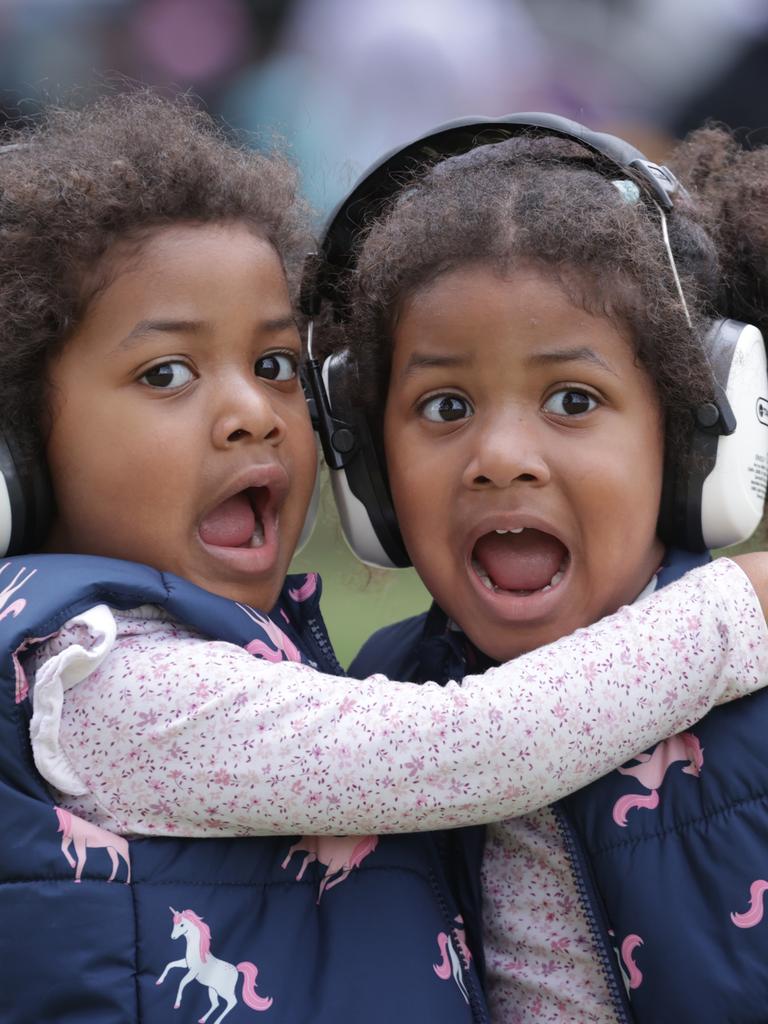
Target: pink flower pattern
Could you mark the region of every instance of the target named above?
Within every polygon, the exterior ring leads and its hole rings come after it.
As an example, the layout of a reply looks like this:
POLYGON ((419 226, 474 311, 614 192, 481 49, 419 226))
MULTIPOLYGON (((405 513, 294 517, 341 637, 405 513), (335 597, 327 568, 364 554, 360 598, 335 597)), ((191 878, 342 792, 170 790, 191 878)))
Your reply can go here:
POLYGON ((94 670, 92 658, 79 681, 72 645, 89 646, 89 612, 75 618, 36 652, 28 669, 56 675, 56 658, 69 655, 57 751, 36 749, 37 762, 63 808, 122 835, 382 834, 527 816, 492 826, 484 867, 492 1009, 496 1022, 614 1021, 551 812, 537 809, 628 761, 634 754, 693 724, 714 704, 757 690, 765 677, 768 637, 759 604, 743 572, 724 558, 586 630, 462 683, 411 685, 374 676, 362 682, 324 675, 292 658, 276 632, 270 635, 281 660, 253 657, 238 646, 207 639, 153 608, 113 613, 118 635, 108 656, 94 670), (76 796, 57 787, 61 762, 82 782, 76 796), (663 699, 674 687, 676 700, 663 699))

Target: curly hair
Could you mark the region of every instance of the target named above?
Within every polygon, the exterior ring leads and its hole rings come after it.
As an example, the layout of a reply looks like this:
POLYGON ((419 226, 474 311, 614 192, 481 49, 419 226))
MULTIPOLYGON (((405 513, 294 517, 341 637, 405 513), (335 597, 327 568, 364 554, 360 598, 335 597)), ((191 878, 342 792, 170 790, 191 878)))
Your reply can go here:
POLYGON ((83 109, 50 109, 35 125, 0 140, 17 145, 0 153, 0 429, 12 431, 21 456, 36 456, 44 442, 47 364, 78 327, 96 291, 108 284, 106 254, 116 242, 140 245, 150 230, 174 223, 244 222, 273 245, 284 265, 291 286, 295 288, 308 239, 306 210, 297 197, 296 174, 287 160, 276 154, 265 155, 231 142, 209 116, 186 99, 166 100, 150 91, 141 90, 103 99, 83 109))
POLYGON ((691 196, 679 196, 668 222, 670 242, 694 330, 689 326, 663 241, 659 211, 646 195, 578 144, 551 137, 522 136, 479 147, 426 168, 400 191, 386 212, 369 225, 360 242, 357 259, 345 285, 343 340, 352 350, 359 369, 360 395, 373 425, 381 423, 391 363, 393 328, 404 301, 443 273, 466 264, 487 264, 502 275, 527 266, 557 279, 572 301, 591 313, 608 317, 629 331, 638 361, 653 378, 664 417, 668 464, 684 459, 693 407, 712 397, 712 378, 700 341, 712 317, 730 316, 768 326, 762 287, 768 267, 768 177, 765 152, 745 154, 723 129, 709 129, 691 138, 674 156, 682 177, 692 185, 691 196))

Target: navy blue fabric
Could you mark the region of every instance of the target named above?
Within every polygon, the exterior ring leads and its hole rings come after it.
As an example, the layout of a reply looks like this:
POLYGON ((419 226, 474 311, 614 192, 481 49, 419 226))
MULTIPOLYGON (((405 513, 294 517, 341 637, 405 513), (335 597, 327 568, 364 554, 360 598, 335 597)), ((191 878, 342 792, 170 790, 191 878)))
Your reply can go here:
MULTIPOLYGON (((437 605, 433 605, 430 611, 382 628, 368 639, 350 665, 349 674, 360 679, 379 671, 392 679, 421 683, 433 681, 443 684, 451 679, 459 680, 471 672, 481 672, 494 663, 469 644, 462 633, 449 628, 447 617, 437 605)), ((487 831, 483 825, 449 831, 454 890, 458 895, 464 918, 469 945, 476 957, 476 965, 482 979, 486 974, 482 935, 482 895, 480 873, 487 831)))
MULTIPOLYGON (((663 774, 656 807, 617 805, 617 801, 637 794, 653 804, 654 792, 633 776, 617 770, 555 805, 580 893, 612 992, 618 1018, 643 1024, 766 1024, 768 1020, 768 920, 761 914, 768 880, 768 691, 763 691, 714 710, 688 731, 696 740, 649 750, 676 756, 680 748, 699 765, 699 775, 684 771, 690 761, 674 760, 663 774)), ((428 618, 411 619, 376 634, 364 647, 350 671, 390 670, 394 662, 411 667, 443 635, 444 651, 458 651, 456 634, 440 633, 438 609, 432 608, 432 637, 426 637, 428 618), (401 647, 406 639, 412 644, 410 652, 401 647)), ((708 555, 672 551, 658 577, 663 586, 709 559, 708 555)), ((461 652, 453 661, 446 654, 446 678, 464 675, 461 652)), ((672 678, 662 684, 673 700, 676 680, 672 678)), ((694 615, 686 627, 694 637, 698 628, 694 615)), ((624 769, 642 764, 636 758, 624 769)))
MULTIPOLYGON (((768 692, 764 691, 715 709, 688 731, 689 742, 655 747, 657 761, 663 749, 672 760, 655 791, 633 775, 615 771, 560 804, 586 870, 582 876, 607 943, 618 950, 631 935, 632 960, 643 979, 630 992, 632 1019, 643 1024, 677 1024, 689 1020, 702 1024, 756 1024, 768 1021, 768 920, 762 920, 762 893, 755 892, 753 920, 746 927, 737 925, 750 906, 750 889, 756 880, 768 878, 768 766, 765 737, 768 726, 768 692), (643 799, 653 807, 635 803, 635 796, 643 799)), ((668 583, 707 557, 676 553, 662 571, 659 584, 668 583)), ((695 635, 697 627, 694 617, 687 627, 695 635)), ((673 695, 676 680, 666 684, 673 695)), ((625 769, 640 765, 636 758, 625 769)))
POLYGON ((0 1021, 4 1024, 140 1024, 198 1021, 209 1009, 209 983, 222 997, 207 1024, 215 1024, 226 1011, 226 1024, 253 1021, 254 1009, 245 1003, 243 972, 221 966, 215 983, 192 977, 182 994, 180 1009, 174 1010, 177 987, 185 975, 186 939, 171 937, 175 913, 190 910, 210 929, 209 965, 254 963, 258 970, 256 990, 265 1022, 333 1024, 487 1020, 483 998, 473 963, 441 978, 439 936, 453 933, 460 908, 453 893, 452 835, 382 836, 344 880, 319 896, 325 866, 316 860, 296 879, 307 851, 299 847, 282 867, 298 837, 188 840, 170 838, 132 839, 128 844, 101 831, 115 849, 116 875, 106 846, 88 845, 83 859, 72 843, 68 856, 83 867, 79 883, 61 842, 69 832, 76 838, 83 824, 58 812, 32 762, 26 681, 11 653, 51 633, 75 613, 102 602, 122 609, 153 602, 211 637, 245 646, 257 639, 277 653, 295 643, 304 660, 327 672, 340 673, 323 628, 312 578, 289 578, 270 622, 257 622, 244 608, 172 576, 133 564, 91 557, 29 556, 0 564, 0 648, 5 651, 0 696, 0 808, 4 834, 0 847, 0 916, 4 937, 0 962, 0 1021), (225 1001, 226 976, 235 981, 232 1009, 225 1001), (157 983, 165 967, 175 961, 163 983, 157 983))

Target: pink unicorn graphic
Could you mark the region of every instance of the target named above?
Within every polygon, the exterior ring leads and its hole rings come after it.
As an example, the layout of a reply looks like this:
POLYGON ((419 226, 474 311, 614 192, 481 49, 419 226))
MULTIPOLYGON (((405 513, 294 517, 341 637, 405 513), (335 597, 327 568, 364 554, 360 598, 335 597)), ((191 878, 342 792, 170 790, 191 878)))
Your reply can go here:
POLYGON ((187 909, 180 912, 170 907, 173 918, 172 940, 183 936, 186 943, 185 957, 168 963, 155 984, 161 985, 172 968, 185 968, 186 972, 179 982, 173 1009, 180 1008, 183 990, 192 979, 207 988, 211 1006, 197 1024, 204 1024, 219 1006, 221 996, 227 1005, 211 1024, 218 1024, 237 1005, 236 987, 238 972, 243 974, 242 999, 247 1006, 256 1011, 267 1011, 274 1001, 257 995, 255 982, 258 972, 257 966, 247 960, 235 965, 217 958, 210 953, 210 928, 194 911, 187 909))
POLYGON ((273 646, 266 644, 263 640, 256 638, 249 642, 245 648, 249 653, 274 663, 286 660, 298 662, 302 661, 301 653, 296 646, 272 620, 249 607, 238 603, 237 607, 265 632, 273 646))
POLYGON ((288 590, 289 597, 298 602, 303 602, 313 595, 317 589, 317 581, 318 577, 316 573, 308 573, 304 583, 298 588, 292 588, 288 590))
POLYGON ((764 909, 764 894, 768 889, 768 880, 758 879, 751 883, 749 909, 742 913, 731 913, 730 917, 733 924, 740 928, 751 928, 760 923, 763 917, 764 909))
MULTIPOLYGON (((447 980, 452 977, 464 999, 469 1005, 469 995, 463 977, 463 970, 462 961, 449 934, 441 931, 437 936, 438 947, 441 955, 441 960, 439 964, 433 964, 433 969, 436 975, 443 980, 447 980)), ((465 929, 457 926, 463 925, 463 919, 460 915, 455 918, 457 924, 453 933, 457 944, 466 964, 471 961, 472 955, 466 943, 465 929)))
POLYGON ((324 892, 345 880, 351 873, 353 869, 359 867, 363 860, 377 848, 379 836, 361 836, 303 836, 290 847, 281 867, 286 870, 294 852, 306 852, 305 856, 296 878, 300 880, 309 864, 316 861, 326 867, 326 871, 320 883, 317 901, 318 905, 324 892))
POLYGON ((57 831, 63 833, 61 845, 61 849, 70 867, 75 868, 75 883, 80 882, 87 855, 87 848, 106 848, 112 865, 112 872, 108 880, 113 882, 118 869, 120 856, 124 860, 127 870, 126 884, 130 883, 131 869, 129 845, 126 839, 84 820, 64 809, 56 806, 55 810, 59 825, 57 831), (73 842, 77 857, 76 861, 69 852, 69 848, 73 842))
POLYGON ((688 761, 687 765, 681 769, 685 773, 699 778, 704 761, 702 748, 697 737, 692 732, 685 732, 658 743, 651 754, 644 753, 636 757, 637 764, 617 769, 621 774, 635 777, 641 785, 650 791, 647 795, 643 794, 630 794, 617 799, 612 812, 613 820, 621 827, 626 827, 628 811, 634 808, 655 809, 659 803, 658 791, 668 770, 675 761, 688 761))
POLYGON ((633 953, 636 948, 643 945, 643 940, 639 935, 630 934, 623 940, 620 950, 614 946, 614 951, 618 960, 619 968, 628 996, 630 991, 639 987, 643 980, 643 975, 634 960, 633 953))

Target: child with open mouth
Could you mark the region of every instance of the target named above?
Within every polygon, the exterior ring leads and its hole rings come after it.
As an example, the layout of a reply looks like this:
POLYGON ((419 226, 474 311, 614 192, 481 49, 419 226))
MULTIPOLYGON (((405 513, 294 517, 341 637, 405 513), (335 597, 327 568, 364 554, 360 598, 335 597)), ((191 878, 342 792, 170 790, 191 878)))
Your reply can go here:
MULTIPOLYGON (((338 422, 364 418, 404 543, 405 557, 383 527, 377 535, 390 562, 413 563, 435 600, 431 612, 374 634, 350 668, 361 677, 375 670, 415 680, 451 679, 535 650, 643 598, 709 557, 703 549, 743 540, 762 516, 766 476, 765 353, 757 326, 765 330, 767 151, 742 152, 724 131, 701 131, 675 154, 694 195, 627 144, 550 115, 514 115, 507 119, 450 124, 385 159, 358 184, 327 229, 317 295, 332 300, 350 350, 325 369, 338 422), (736 523, 734 500, 746 509, 746 530, 736 523)), ((756 697, 717 711, 558 805, 489 827, 483 866, 489 998, 494 1021, 746 1022, 764 1019, 768 996, 768 929, 760 925, 768 859, 764 749, 768 704, 756 697)), ((554 776, 575 763, 570 734, 531 734, 531 761, 544 759, 554 776)), ((697 618, 681 607, 636 663, 642 679, 649 659, 673 652, 697 618)), ((549 705, 560 681, 542 676, 541 697, 564 728, 583 705, 566 696, 549 705)), ((364 493, 351 464, 339 471, 341 500, 364 493)), ((598 650, 584 653, 583 672, 591 680, 611 655, 598 650)), ((592 698, 596 720, 627 725, 601 697, 592 698)), ((647 700, 641 684, 628 691, 627 718, 647 700)), ((381 506, 369 499, 367 529, 386 519, 381 506)), ((355 544, 364 536, 350 501, 347 517, 355 544)))

